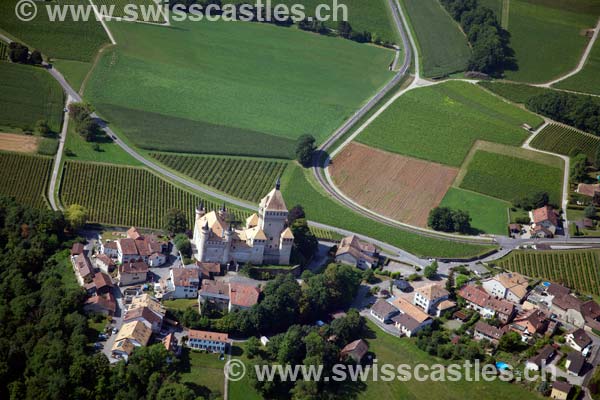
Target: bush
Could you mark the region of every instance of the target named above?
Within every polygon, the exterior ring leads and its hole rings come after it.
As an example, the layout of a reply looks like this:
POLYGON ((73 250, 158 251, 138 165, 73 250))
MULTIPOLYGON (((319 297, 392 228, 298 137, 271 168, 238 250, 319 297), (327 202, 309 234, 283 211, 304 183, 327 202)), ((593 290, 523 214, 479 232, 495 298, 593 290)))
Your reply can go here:
POLYGON ((41 155, 45 155, 52 156, 56 154, 58 149, 59 144, 58 140, 49 138, 42 138, 38 145, 37 153, 41 155))

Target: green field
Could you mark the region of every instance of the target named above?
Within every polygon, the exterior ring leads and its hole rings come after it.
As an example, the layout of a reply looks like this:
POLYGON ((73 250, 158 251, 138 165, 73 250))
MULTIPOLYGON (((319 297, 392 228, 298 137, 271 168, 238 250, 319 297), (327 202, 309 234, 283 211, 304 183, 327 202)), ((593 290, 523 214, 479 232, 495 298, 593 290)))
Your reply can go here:
POLYGON ((438 0, 401 0, 404 9, 408 14, 412 28, 416 36, 422 62, 422 72, 425 77, 437 77, 446 76, 452 73, 466 70, 471 53, 467 40, 465 36, 458 25, 444 9, 438 0))
POLYGON ((484 253, 494 247, 490 245, 473 245, 453 242, 448 240, 430 238, 396 229, 361 216, 348 209, 336 202, 316 188, 317 184, 310 181, 312 172, 302 169, 295 164, 291 164, 286 170, 282 178, 282 192, 288 207, 298 204, 303 205, 308 219, 348 230, 371 237, 401 248, 420 256, 441 257, 467 257, 484 253))
POLYGON ((554 85, 554 87, 582 92, 600 95, 600 41, 596 40, 584 67, 579 73, 569 78, 554 85))
POLYGON ((179 361, 179 370, 182 383, 191 388, 199 398, 219 400, 223 398, 224 388, 224 369, 225 361, 219 359, 219 355, 216 354, 192 351, 185 348, 179 361))
POLYGON ((53 62, 53 66, 62 74, 72 87, 75 91, 79 91, 90 69, 92 64, 88 62, 77 61, 60 59, 53 62))
POLYGON ((95 142, 87 142, 85 139, 75 132, 75 124, 70 122, 68 127, 67 138, 65 144, 65 159, 76 161, 89 161, 94 162, 116 164, 138 166, 143 164, 137 160, 123 150, 105 135, 99 136, 95 142), (94 149, 97 144, 99 147, 99 151, 94 149))
POLYGON ((505 82, 491 81, 482 81, 478 84, 486 89, 516 103, 525 104, 532 97, 553 91, 554 90, 550 89, 522 84, 505 82))
POLYGON ((510 271, 521 273, 528 276, 546 279, 563 284, 577 291, 594 295, 600 295, 600 271, 598 267, 600 263, 600 250, 580 250, 578 251, 514 251, 507 256, 495 262, 500 267, 510 271))
POLYGON ((554 0, 535 1, 527 0, 510 0, 510 9, 508 30, 510 34, 510 47, 514 50, 519 70, 513 71, 506 71, 506 78, 511 80, 538 83, 549 81, 569 72, 575 68, 587 43, 587 39, 581 33, 583 29, 595 27, 599 10, 597 1, 591 0, 582 0, 578 2, 554 0))
MULTIPOLYGON (((216 210, 220 205, 208 199, 204 199, 180 188, 162 179, 145 169, 102 164, 87 163, 66 161, 64 168, 60 191, 60 199, 64 205, 79 204, 87 208, 90 213, 90 222, 121 226, 133 226, 156 229, 162 228, 164 216, 169 209, 176 208, 186 213, 189 226, 193 229, 194 210, 203 199, 208 210, 216 210)), ((243 220, 249 213, 229 210, 237 220, 243 220)))
POLYGON ((507 235, 507 229, 508 217, 507 210, 511 205, 507 202, 462 189, 451 187, 440 204, 441 207, 448 207, 457 210, 463 210, 468 212, 472 219, 471 223, 471 227, 480 233, 507 235))
POLYGON ((466 173, 460 187, 508 201, 512 201, 541 191, 549 193, 551 204, 561 205, 561 200, 563 173, 562 169, 546 165, 522 158, 512 157, 508 155, 487 152, 478 150, 474 155, 467 167, 466 173))
POLYGON ((151 23, 166 23, 166 15, 159 12, 155 1, 151 0, 93 0, 93 3, 98 6, 98 9, 100 13, 108 14, 111 7, 113 7, 112 16, 117 17, 127 17, 131 18, 135 16, 131 15, 126 15, 125 10, 126 5, 131 4, 136 4, 140 6, 135 20, 151 23), (147 13, 145 17, 144 13, 147 13))
POLYGON ((43 69, 35 67, 5 62, 0 62, 0 131, 17 132, 27 129, 33 129, 38 120, 47 120, 53 132, 59 132, 61 127, 64 102, 62 87, 43 69))
POLYGON ((38 208, 43 208, 47 207, 46 197, 46 191, 52 167, 52 158, 48 157, 37 156, 0 152, 0 195, 4 196, 13 197, 19 202, 25 205, 38 208))
POLYGON ((281 161, 258 159, 206 156, 184 155, 176 155, 164 153, 152 153, 151 156, 163 164, 172 169, 220 191, 257 204, 268 192, 272 190, 276 181, 283 173, 288 163, 281 161))
MULTIPOLYGON (((18 41, 25 42, 29 47, 38 49, 48 57, 80 61, 91 61, 97 51, 103 44, 108 42, 108 38, 100 23, 93 18, 86 22, 80 21, 76 22, 69 18, 61 23, 49 21, 45 7, 38 3, 38 14, 33 22, 22 22, 15 16, 15 6, 18 0, 5 0, 0 3, 0 30, 5 31, 18 41)), ((60 4, 67 5, 88 4, 87 0, 58 0, 47 5, 60 4)))
POLYGON ((600 138, 589 134, 583 133, 572 128, 569 128, 562 125, 552 124, 544 128, 531 142, 531 146, 538 149, 560 154, 568 156, 573 149, 579 149, 587 155, 590 162, 595 161, 600 144, 600 138))
POLYGON ((148 24, 109 23, 119 45, 104 52, 86 87, 85 95, 108 120, 119 128, 138 146, 146 149, 199 153, 259 155, 270 152, 290 157, 294 140, 303 133, 311 133, 320 140, 331 133, 347 117, 392 76, 388 66, 394 55, 392 51, 349 41, 265 24, 216 22, 182 22, 166 28, 148 24))
POLYGON ((536 127, 542 123, 542 119, 528 112, 507 103, 472 84, 454 81, 413 90, 402 96, 383 113, 356 138, 359 142, 393 152, 454 166, 460 166, 477 139, 518 146, 527 138, 528 133, 520 127, 524 122, 536 127))
POLYGON ((3 61, 7 59, 8 55, 8 44, 0 40, 0 61, 3 61))

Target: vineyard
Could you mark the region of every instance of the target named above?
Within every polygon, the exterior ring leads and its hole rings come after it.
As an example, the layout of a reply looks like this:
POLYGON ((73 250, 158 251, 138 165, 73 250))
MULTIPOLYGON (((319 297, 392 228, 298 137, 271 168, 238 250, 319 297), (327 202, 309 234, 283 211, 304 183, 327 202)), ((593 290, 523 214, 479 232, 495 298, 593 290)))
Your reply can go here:
POLYGON ((581 251, 545 251, 541 252, 521 251, 514 252, 496 262, 498 266, 509 271, 521 273, 528 276, 551 280, 551 281, 564 284, 576 291, 600 296, 600 250, 583 250, 581 251))
MULTIPOLYGON (((129 226, 136 226, 144 228, 160 229, 163 224, 163 217, 169 209, 176 208, 186 213, 189 227, 193 228, 194 210, 203 198, 175 186, 144 169, 111 165, 66 161, 60 191, 61 202, 66 206, 73 204, 81 204, 90 211, 90 222, 112 225, 129 226)), ((249 213, 232 210, 233 216, 236 220, 242 220, 247 217, 249 213)), ((205 205, 208 210, 216 210, 220 205, 214 202, 205 200, 205 205)))
POLYGON ((278 177, 282 175, 288 162, 278 161, 210 156, 187 156, 159 153, 153 153, 152 157, 169 167, 204 184, 236 197, 256 203, 272 189, 278 177))
POLYGON ((328 241, 337 242, 341 240, 343 236, 335 232, 324 229, 314 227, 310 227, 310 230, 314 235, 317 239, 322 240, 328 241))
POLYGON ((542 130, 531 142, 531 146, 543 150, 565 155, 568 155, 574 149, 579 149, 587 155, 588 159, 592 162, 595 160, 597 152, 600 147, 600 138, 561 125, 551 124, 542 130))
POLYGON ((52 166, 52 158, 28 155, 8 153, 0 153, 0 195, 5 196, 13 197, 22 204, 38 208, 44 208, 47 204, 45 198, 46 189, 52 166))

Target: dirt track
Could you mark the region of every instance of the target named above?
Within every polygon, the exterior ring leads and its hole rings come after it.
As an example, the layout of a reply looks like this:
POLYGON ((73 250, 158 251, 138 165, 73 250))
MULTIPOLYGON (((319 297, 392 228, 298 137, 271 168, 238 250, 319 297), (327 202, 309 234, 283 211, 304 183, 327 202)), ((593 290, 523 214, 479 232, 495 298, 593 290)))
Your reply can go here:
POLYGON ((387 152, 352 142, 345 147, 334 159, 330 167, 332 178, 341 191, 358 203, 372 210, 399 221, 422 227, 426 227, 429 211, 440 203, 458 173, 458 169, 422 160, 407 157, 387 152))
POLYGON ((32 153, 36 152, 38 147, 39 138, 38 137, 19 134, 0 133, 0 150, 9 151, 32 153))

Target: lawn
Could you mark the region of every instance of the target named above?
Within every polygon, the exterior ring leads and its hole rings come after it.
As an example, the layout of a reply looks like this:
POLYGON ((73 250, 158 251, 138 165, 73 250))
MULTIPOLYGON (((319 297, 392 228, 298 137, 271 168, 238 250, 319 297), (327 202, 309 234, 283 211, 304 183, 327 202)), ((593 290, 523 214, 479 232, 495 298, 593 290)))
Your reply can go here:
POLYGON ((518 198, 521 198, 542 191, 549 193, 551 204, 561 205, 561 199, 563 172, 561 168, 553 167, 522 158, 513 157, 509 155, 488 152, 479 150, 474 155, 467 167, 466 173, 460 187, 511 202, 518 198))
POLYGON ((71 60, 58 59, 53 62, 53 66, 62 74, 72 87, 75 91, 79 91, 90 69, 92 64, 88 62, 75 61, 71 60))
POLYGON ((595 43, 583 69, 575 75, 554 85, 554 87, 599 95, 600 93, 600 40, 597 40, 595 43))
POLYGON ((528 133, 520 127, 524 123, 534 126, 541 125, 542 119, 533 114, 516 107, 490 94, 473 84, 454 81, 410 91, 402 96, 383 113, 356 138, 359 142, 377 147, 385 150, 453 166, 460 166, 474 143, 478 139, 505 144, 518 146, 527 138, 528 133))
POLYGON ((404 231, 379 223, 350 211, 321 192, 312 181, 312 172, 301 168, 294 163, 287 168, 282 178, 282 192, 288 207, 298 204, 303 205, 308 219, 348 230, 374 238, 398 247, 420 256, 441 257, 468 257, 484 253, 494 247, 489 245, 475 245, 453 242, 446 240, 430 238, 404 231))
MULTIPOLYGON (((35 20, 31 22, 22 22, 15 15, 16 0, 5 0, 0 3, 0 29, 6 32, 16 40, 24 42, 30 47, 38 49, 48 57, 88 62, 92 60, 97 50, 104 44, 108 42, 108 38, 100 23, 93 18, 86 22, 79 21, 75 22, 69 19, 59 23, 49 21, 45 7, 38 3, 38 14, 35 20)), ((89 4, 84 0, 59 0, 51 4, 89 4)))
POLYGON ((452 73, 466 70, 471 53, 467 40, 459 26, 444 9, 438 0, 401 0, 404 9, 407 13, 420 50, 421 66, 423 75, 427 77, 435 77, 446 76, 452 73))
POLYGON ((479 85, 515 103, 526 104, 528 100, 532 97, 554 91, 550 89, 523 84, 494 81, 480 81, 479 85))
POLYGON ((222 399, 224 391, 224 372, 225 361, 219 359, 219 354, 206 353, 194 351, 185 348, 182 353, 180 360, 179 370, 182 383, 189 387, 195 392, 196 396, 200 396, 205 399, 222 399))
POLYGON ((198 302, 196 298, 192 299, 182 299, 168 300, 164 300, 162 303, 167 309, 183 311, 189 308, 198 307, 198 302))
POLYGON ((457 188, 450 188, 439 206, 467 211, 472 218, 471 225, 473 229, 479 232, 484 233, 503 235, 507 234, 508 215, 507 211, 511 204, 507 202, 486 196, 481 194, 457 188))
POLYGON ((71 119, 69 124, 65 146, 65 159, 77 161, 86 161, 107 163, 124 165, 141 166, 141 163, 123 150, 120 146, 116 144, 105 135, 100 135, 96 142, 88 142, 75 132, 75 125, 71 119), (95 145, 99 145, 99 150, 94 150, 95 145))
POLYGON ((32 130, 38 120, 46 120, 49 124, 52 131, 59 132, 61 128, 64 103, 64 98, 62 88, 44 69, 35 67, 0 61, 0 132, 18 132, 28 129, 32 130))
POLYGON ((511 80, 536 83, 546 82, 565 74, 575 68, 587 43, 586 37, 581 34, 582 30, 595 27, 598 11, 597 3, 592 0, 583 0, 579 2, 567 2, 556 0, 532 1, 520 0, 511 0, 508 31, 510 32, 510 45, 514 51, 518 66, 518 71, 506 71, 506 78, 511 80))
POLYGON ((393 51, 338 38, 320 36, 291 28, 281 28, 266 24, 218 22, 180 22, 167 29, 150 24, 109 23, 119 45, 104 52, 98 65, 87 84, 85 94, 103 116, 120 128, 137 146, 151 150, 164 150, 180 152, 261 155, 269 152, 291 157, 293 142, 300 134, 311 133, 320 141, 331 133, 369 97, 393 76, 387 68, 394 56, 393 51))

